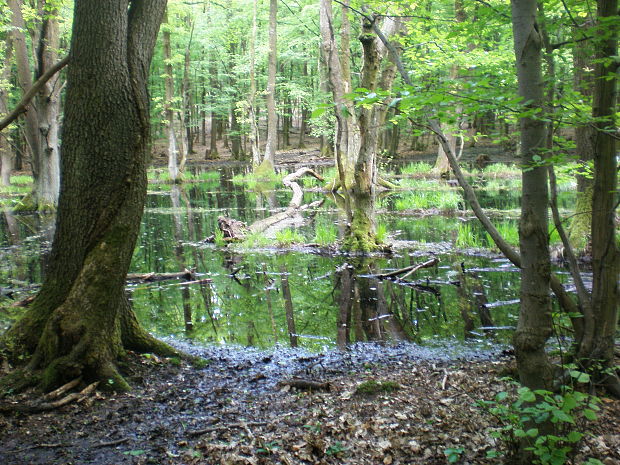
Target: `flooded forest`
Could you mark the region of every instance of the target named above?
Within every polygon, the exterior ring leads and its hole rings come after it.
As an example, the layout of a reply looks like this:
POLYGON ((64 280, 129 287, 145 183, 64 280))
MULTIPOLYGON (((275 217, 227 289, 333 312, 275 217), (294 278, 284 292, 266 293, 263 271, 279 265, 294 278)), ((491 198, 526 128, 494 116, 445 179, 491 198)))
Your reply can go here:
POLYGON ((199 0, 0 0, 0 441, 0 462, 8 464, 287 464, 620 464, 619 224, 617 86, 619 17, 617 0, 389 0, 199 0))

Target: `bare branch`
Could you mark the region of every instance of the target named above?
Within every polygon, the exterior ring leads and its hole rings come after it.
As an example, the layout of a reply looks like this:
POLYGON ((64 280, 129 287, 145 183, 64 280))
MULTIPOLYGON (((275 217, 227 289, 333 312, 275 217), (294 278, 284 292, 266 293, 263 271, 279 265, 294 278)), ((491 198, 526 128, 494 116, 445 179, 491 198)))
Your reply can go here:
POLYGON ((32 86, 25 94, 21 100, 13 110, 13 111, 0 121, 0 131, 7 127, 9 125, 18 117, 27 110, 29 103, 39 90, 58 72, 69 63, 70 58, 67 56, 48 69, 32 86))

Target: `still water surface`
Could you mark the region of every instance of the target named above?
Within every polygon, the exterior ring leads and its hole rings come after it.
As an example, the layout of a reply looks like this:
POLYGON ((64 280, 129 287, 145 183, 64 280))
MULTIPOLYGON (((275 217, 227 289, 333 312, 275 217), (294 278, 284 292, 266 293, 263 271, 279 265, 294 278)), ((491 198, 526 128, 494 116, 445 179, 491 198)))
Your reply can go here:
MULTIPOLYGON (((484 247, 488 240, 462 202, 448 213, 425 214, 419 211, 393 209, 399 197, 413 194, 401 192, 381 200, 377 221, 399 245, 393 256, 365 258, 326 253, 321 247, 278 248, 273 237, 260 247, 245 249, 238 246, 221 247, 203 241, 217 229, 217 216, 224 215, 250 223, 286 208, 292 193, 279 188, 262 192, 231 183, 233 172, 227 168, 203 174, 204 181, 178 186, 151 184, 140 235, 132 265, 132 273, 162 273, 192 270, 193 279, 131 284, 127 290, 140 321, 155 335, 190 340, 197 344, 232 344, 265 348, 277 345, 295 345, 311 350, 322 350, 362 341, 409 341, 448 348, 459 346, 459 340, 489 348, 508 341, 516 321, 519 278, 517 270, 504 259, 475 247, 455 252, 455 244, 469 241, 484 247), (420 263, 436 256, 441 261, 437 267, 421 269, 404 281, 381 280, 376 275, 420 263)), ((41 279, 44 259, 51 236, 52 220, 6 214, 0 225, 0 287, 15 298, 41 279)), ((343 219, 334 199, 317 190, 305 192, 304 202, 325 200, 317 210, 309 210, 290 224, 308 243, 316 240, 316 228, 342 234, 343 219)), ((519 198, 514 192, 488 190, 480 195, 485 207, 504 211, 499 222, 514 229, 519 198)), ((16 316, 18 309, 0 309, 0 332, 16 316)), ((11 302, 5 295, 2 304, 11 302)))

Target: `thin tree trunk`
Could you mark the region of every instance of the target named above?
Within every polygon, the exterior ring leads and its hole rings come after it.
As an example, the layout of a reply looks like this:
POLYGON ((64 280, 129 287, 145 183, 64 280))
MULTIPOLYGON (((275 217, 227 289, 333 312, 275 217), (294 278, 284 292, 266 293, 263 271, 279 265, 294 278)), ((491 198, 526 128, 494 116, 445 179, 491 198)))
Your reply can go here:
MULTIPOLYGON (((5 186, 10 185, 10 179, 14 166, 15 157, 10 146, 7 131, 0 134, 0 185, 5 186)), ((5 58, 0 76, 0 81, 7 82, 11 73, 11 66, 13 54, 13 47, 10 33, 6 38, 5 43, 5 58)), ((8 113, 8 107, 7 90, 0 86, 0 115, 4 115, 8 113)))
POLYGON ((174 127, 175 127, 174 94, 174 82, 172 60, 170 27, 169 23, 168 12, 166 11, 164 20, 165 26, 163 33, 163 48, 164 62, 165 84, 165 97, 164 110, 165 114, 168 143, 168 170, 171 182, 175 182, 179 176, 178 163, 178 154, 176 137, 174 127))
POLYGON ((277 123, 276 104, 275 100, 276 96, 277 49, 277 0, 270 0, 269 19, 269 43, 268 66, 267 95, 266 94, 267 106, 267 138, 265 152, 263 161, 270 165, 271 170, 275 164, 275 155, 277 143, 277 123))
POLYGON ((257 0, 253 0, 253 6, 252 27, 250 39, 250 91, 248 99, 249 105, 250 135, 249 134, 251 148, 252 160, 252 166, 255 168, 260 164, 261 160, 259 145, 260 138, 256 110, 256 87, 255 64, 257 29, 257 0))
MULTIPOLYGON (((59 124, 60 114, 60 95, 62 88, 60 81, 60 74, 55 74, 40 90, 37 97, 37 107, 39 138, 40 147, 38 151, 39 157, 38 176, 38 182, 35 182, 35 196, 39 210, 55 209, 58 201, 60 186, 59 124)), ((39 64, 38 77, 55 65, 58 59, 57 51, 60 46, 60 40, 59 27, 57 18, 58 10, 44 11, 38 50, 39 64)), ((40 9, 43 13, 43 4, 40 9)))
MULTIPOLYGON (((519 228, 521 266, 521 306, 518 325, 514 337, 514 343, 520 379, 522 384, 532 389, 550 389, 552 382, 552 368, 545 351, 545 344, 552 332, 551 302, 549 292, 550 270, 550 260, 548 244, 548 195, 547 168, 542 166, 534 167, 537 159, 544 157, 545 132, 545 122, 536 117, 523 117, 521 121, 521 143, 524 169, 522 173, 522 191, 521 216, 519 228)), ((544 104, 541 49, 542 42, 537 21, 537 0, 512 0, 512 15, 519 94, 531 109, 542 108, 544 104)))

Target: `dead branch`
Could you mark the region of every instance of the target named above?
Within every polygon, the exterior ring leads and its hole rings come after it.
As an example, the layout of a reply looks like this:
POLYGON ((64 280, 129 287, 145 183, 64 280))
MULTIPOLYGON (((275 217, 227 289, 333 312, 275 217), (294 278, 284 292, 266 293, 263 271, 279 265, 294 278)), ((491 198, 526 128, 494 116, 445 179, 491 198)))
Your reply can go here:
POLYGON ((110 447, 111 447, 125 443, 129 441, 130 439, 131 438, 128 437, 124 438, 112 441, 103 442, 103 441, 96 444, 91 447, 97 448, 110 447))
POLYGON ((193 272, 187 269, 181 272, 171 273, 140 273, 128 274, 126 281, 129 283, 137 283, 152 282, 168 280, 179 279, 184 279, 188 281, 195 280, 195 276, 193 272))
POLYGON ((32 86, 26 93, 21 100, 13 110, 13 111, 0 121, 0 131, 9 125, 20 115, 26 111, 29 104, 32 99, 41 88, 58 72, 69 63, 69 56, 67 56, 48 69, 32 86))
POLYGON ((283 387, 287 386, 291 388, 295 388, 300 390, 304 390, 315 391, 322 390, 331 391, 331 384, 328 382, 323 382, 325 383, 305 379, 301 378, 292 378, 292 379, 280 382, 279 385, 283 387))
POLYGON ((423 268, 429 268, 434 266, 439 263, 439 258, 435 257, 421 264, 409 266, 404 268, 387 273, 380 274, 373 276, 379 279, 387 279, 406 273, 402 276, 398 279, 404 279, 413 273, 423 268))

